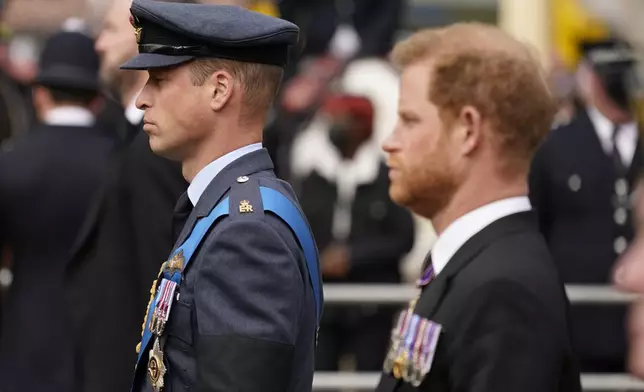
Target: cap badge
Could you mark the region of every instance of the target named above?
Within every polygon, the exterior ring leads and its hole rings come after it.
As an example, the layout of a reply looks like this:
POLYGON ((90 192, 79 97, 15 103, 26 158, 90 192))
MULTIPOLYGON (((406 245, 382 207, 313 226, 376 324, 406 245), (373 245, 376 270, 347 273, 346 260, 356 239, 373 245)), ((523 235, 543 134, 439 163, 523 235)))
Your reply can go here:
POLYGON ((137 17, 133 15, 130 15, 130 22, 134 29, 137 44, 139 44, 141 39, 142 32, 142 28, 139 21, 137 17))

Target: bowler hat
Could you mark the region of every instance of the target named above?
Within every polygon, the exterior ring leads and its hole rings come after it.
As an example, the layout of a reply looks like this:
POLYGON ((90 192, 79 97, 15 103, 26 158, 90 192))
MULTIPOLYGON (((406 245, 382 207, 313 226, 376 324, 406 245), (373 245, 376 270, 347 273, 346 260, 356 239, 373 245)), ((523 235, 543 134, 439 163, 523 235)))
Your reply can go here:
POLYGON ((82 33, 73 31, 61 31, 49 38, 41 54, 39 65, 39 72, 35 80, 36 84, 54 88, 64 88, 93 91, 98 91, 100 84, 99 70, 100 66, 100 59, 94 48, 94 41, 88 36, 82 33))

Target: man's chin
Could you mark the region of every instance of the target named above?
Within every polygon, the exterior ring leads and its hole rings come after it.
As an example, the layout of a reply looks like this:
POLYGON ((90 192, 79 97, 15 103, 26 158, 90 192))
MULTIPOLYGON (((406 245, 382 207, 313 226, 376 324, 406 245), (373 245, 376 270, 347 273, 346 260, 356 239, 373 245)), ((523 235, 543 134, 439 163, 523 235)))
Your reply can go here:
POLYGON ((409 194, 398 186, 390 184, 389 191, 389 195, 392 201, 397 204, 403 207, 408 207, 410 199, 409 194))
POLYGON ((120 72, 112 70, 102 69, 100 73, 100 78, 102 83, 109 91, 114 92, 119 92, 120 88, 120 72))
POLYGON ((149 144, 151 149, 154 154, 169 160, 176 161, 181 161, 182 159, 181 154, 175 149, 163 145, 157 141, 154 137, 150 137, 150 141, 149 144))

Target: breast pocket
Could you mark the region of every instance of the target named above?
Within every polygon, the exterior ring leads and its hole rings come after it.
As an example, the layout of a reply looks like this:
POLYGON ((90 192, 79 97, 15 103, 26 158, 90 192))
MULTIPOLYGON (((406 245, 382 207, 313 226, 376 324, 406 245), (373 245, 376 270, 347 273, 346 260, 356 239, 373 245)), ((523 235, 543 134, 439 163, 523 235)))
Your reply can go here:
POLYGON ((183 392, 191 390, 196 381, 196 367, 193 343, 193 335, 192 322, 193 308, 191 304, 175 300, 172 305, 170 317, 166 329, 166 339, 165 351, 168 368, 168 372, 166 376, 166 381, 167 387, 163 391, 170 392, 183 392))
POLYGON ((176 299, 172 305, 167 331, 168 340, 178 340, 182 345, 184 349, 188 349, 192 347, 193 343, 193 336, 192 319, 193 309, 191 304, 177 300, 176 299))

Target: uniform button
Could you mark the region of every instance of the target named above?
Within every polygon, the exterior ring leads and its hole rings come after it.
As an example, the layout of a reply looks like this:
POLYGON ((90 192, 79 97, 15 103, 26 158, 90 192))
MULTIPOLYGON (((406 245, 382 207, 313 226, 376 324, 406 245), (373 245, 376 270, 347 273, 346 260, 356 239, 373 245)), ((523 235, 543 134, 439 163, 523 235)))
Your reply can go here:
POLYGON ((615 239, 614 244, 614 250, 617 254, 621 254, 622 253, 626 250, 627 246, 627 242, 625 238, 623 237, 619 237, 615 239))
POLYGON ((627 217, 627 213, 625 208, 617 208, 614 213, 614 217, 615 223, 619 225, 623 225, 626 223, 627 217))
POLYGON ((574 174, 569 178, 568 183, 570 189, 574 192, 578 192, 581 188, 582 183, 581 180, 580 176, 576 174, 574 174))
POLYGON ((249 177, 245 176, 241 176, 237 178, 237 182, 240 183, 244 183, 248 181, 249 179, 249 177))
POLYGON ((615 183, 615 193, 619 196, 626 196, 628 192, 628 184, 626 180, 624 179, 618 179, 615 183))
POLYGON ((0 271, 0 287, 9 288, 9 286, 11 286, 13 279, 13 275, 11 271, 7 268, 1 268, 0 271))

